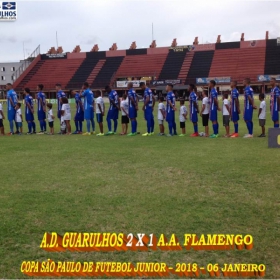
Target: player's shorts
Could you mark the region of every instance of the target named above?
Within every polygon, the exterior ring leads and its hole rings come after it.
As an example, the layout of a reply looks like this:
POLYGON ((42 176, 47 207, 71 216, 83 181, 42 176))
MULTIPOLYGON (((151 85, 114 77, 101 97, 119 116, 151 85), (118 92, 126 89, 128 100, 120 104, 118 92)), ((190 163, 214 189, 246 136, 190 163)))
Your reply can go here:
POLYGON ((121 123, 124 124, 128 124, 129 122, 129 118, 126 116, 122 116, 122 118, 121 123))
POLYGON ((119 112, 118 109, 112 109, 108 111, 107 116, 107 120, 113 120, 111 119, 116 120, 118 119, 119 112))
POLYGON ((147 107, 144 112, 145 119, 146 121, 151 120, 154 118, 153 113, 152 107, 147 107))
POLYGON ((169 122, 174 122, 175 118, 175 112, 173 111, 171 111, 167 113, 166 117, 166 121, 169 122))
POLYGON ((239 120, 239 116, 238 112, 233 112, 232 115, 231 119, 233 122, 237 122, 239 120))
POLYGON ((22 122, 16 122, 16 126, 19 128, 23 127, 22 126, 22 122))
POLYGON ((279 121, 279 115, 278 111, 273 111, 272 114, 272 121, 277 122, 275 121, 279 121))
POLYGON ((8 111, 8 120, 11 121, 15 120, 16 111, 13 109, 12 109, 8 111))
POLYGON ((158 119, 158 123, 159 125, 163 125, 164 124, 164 120, 162 120, 158 119))
POLYGON ((246 109, 244 113, 244 120, 247 121, 252 121, 253 115, 253 109, 246 109))
POLYGON ((197 113, 193 113, 192 115, 191 113, 190 119, 193 123, 197 123, 198 121, 198 114, 197 113))
POLYGON ((94 114, 92 108, 89 109, 84 111, 84 119, 89 120, 90 120, 94 118, 94 114))
POLYGON ((211 121, 217 121, 217 109, 213 109, 215 110, 210 110, 210 112, 209 117, 211 121))
POLYGON ((228 115, 223 115, 223 126, 229 126, 230 120, 230 116, 228 115))
POLYGON ((0 128, 4 127, 3 126, 3 121, 4 120, 0 119, 0 128))
POLYGON ((263 127, 263 125, 264 127, 266 123, 266 119, 259 119, 259 126, 263 127))
POLYGON ((74 120, 77 121, 84 121, 84 112, 82 111, 83 112, 76 113, 74 120))
POLYGON ((31 113, 27 113, 29 114, 25 114, 25 119, 27 122, 32 121, 34 121, 34 115, 31 113))
POLYGON ((185 122, 180 122, 180 127, 181 129, 185 128, 185 122))
POLYGON ((101 113, 97 113, 96 115, 97 121, 97 123, 103 123, 103 115, 101 113))
POLYGON ((38 113, 38 120, 45 120, 46 118, 46 113, 43 111, 38 111, 37 115, 38 113))
POLYGON ((137 118, 137 110, 133 107, 131 108, 129 108, 129 117, 130 119, 134 119, 137 118))
POLYGON ((49 128, 53 128, 54 124, 54 122, 52 121, 50 122, 49 123, 49 128))
POLYGON ((209 114, 202 114, 202 123, 204 127, 207 126, 208 126, 209 120, 209 114))

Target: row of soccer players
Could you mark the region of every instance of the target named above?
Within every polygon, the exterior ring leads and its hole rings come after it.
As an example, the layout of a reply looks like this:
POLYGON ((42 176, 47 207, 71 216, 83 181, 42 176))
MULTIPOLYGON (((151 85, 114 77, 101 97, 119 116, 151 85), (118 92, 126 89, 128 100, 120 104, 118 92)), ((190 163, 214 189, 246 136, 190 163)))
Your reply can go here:
MULTIPOLYGON (((75 117, 76 131, 73 133, 80 133, 82 130, 82 121, 85 119, 87 123, 87 132, 83 135, 90 135, 90 131, 91 125, 94 131, 94 96, 87 82, 85 82, 80 93, 70 92, 74 95, 76 102, 76 113, 75 117), (85 98, 83 103, 81 98, 85 98)), ((256 109, 254 102, 253 90, 250 85, 250 79, 246 78, 244 81, 244 107, 243 118, 247 125, 248 132, 245 136, 247 139, 253 137, 253 110, 256 109)), ((107 115, 108 130, 107 135, 116 133, 118 125, 118 115, 121 110, 119 97, 116 91, 112 90, 109 85, 105 89, 108 94, 110 105, 107 115), (111 119, 114 123, 114 130, 112 130, 111 119)), ((153 112, 155 101, 152 91, 143 83, 139 84, 144 93, 144 103, 142 108, 144 112, 144 116, 147 123, 147 132, 142 136, 149 136, 153 133, 154 121, 153 112)), ((216 82, 212 79, 209 83, 210 93, 208 104, 209 108, 209 117, 213 125, 213 134, 209 137, 214 138, 218 137, 219 129, 218 118, 217 114, 220 109, 218 99, 218 94, 215 88, 216 82)), ((168 123, 169 132, 169 136, 176 135, 175 110, 176 112, 175 96, 173 92, 173 85, 169 84, 166 89, 167 91, 165 118, 168 123)), ((137 122, 138 100, 136 93, 133 88, 132 83, 128 83, 128 112, 127 116, 131 121, 131 132, 129 136, 137 135, 137 122)), ((231 90, 230 116, 234 124, 234 132, 230 137, 238 137, 238 124, 240 112, 239 95, 236 82, 231 82, 231 90)), ((274 127, 279 127, 279 116, 280 94, 279 89, 276 85, 276 81, 273 77, 270 82, 271 86, 270 107, 271 116, 274 123, 274 127)), ((38 119, 40 123, 40 133, 46 132, 46 100, 43 91, 43 85, 39 84, 37 88, 38 92, 36 97, 38 106, 37 109, 38 119)), ((198 136, 198 117, 199 109, 194 85, 189 85, 190 94, 189 99, 190 102, 189 107, 190 120, 193 122, 194 132, 191 136, 198 136)), ((13 121, 15 120, 16 112, 17 96, 11 84, 7 84, 8 94, 7 92, 8 116, 10 124, 10 134, 14 134, 13 127, 13 121)), ((28 123, 29 133, 35 132, 34 111, 33 101, 29 89, 25 89, 25 118, 28 123)), ((96 100, 96 109, 97 121, 100 125, 100 135, 104 135, 103 128, 103 118, 105 111, 104 103, 100 93, 99 93, 96 100)), ((69 121, 61 116, 62 106, 62 98, 67 96, 62 90, 60 84, 56 84, 57 98, 57 117, 63 121, 69 121)))

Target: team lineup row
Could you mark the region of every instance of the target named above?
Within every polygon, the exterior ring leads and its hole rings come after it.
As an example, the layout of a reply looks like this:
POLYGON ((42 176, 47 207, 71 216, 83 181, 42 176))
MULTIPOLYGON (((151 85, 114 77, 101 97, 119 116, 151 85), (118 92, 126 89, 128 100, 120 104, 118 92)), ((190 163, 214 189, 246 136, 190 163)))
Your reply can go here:
MULTIPOLYGON (((139 108, 138 98, 131 82, 128 85, 128 93, 123 95, 121 100, 118 95, 118 93, 109 86, 104 87, 109 99, 109 107, 106 119, 108 127, 108 132, 104 135, 103 124, 103 118, 105 114, 105 106, 101 91, 97 91, 95 94, 90 90, 89 85, 86 81, 79 92, 71 91, 76 103, 76 110, 74 120, 76 128, 74 134, 90 135, 95 133, 94 112, 96 115, 96 119, 99 126, 100 132, 97 136, 111 135, 117 133, 119 113, 121 110, 122 118, 122 130, 121 135, 133 136, 137 135, 137 112, 139 108), (83 120, 86 120, 86 132, 82 133, 83 120), (131 123, 131 133, 127 134, 129 120, 131 123), (114 126, 112 130, 112 119, 114 126)), ((193 124, 194 132, 191 136, 194 137, 199 136, 198 129, 198 113, 202 118, 202 123, 205 128, 205 132, 201 135, 212 138, 217 138, 219 134, 218 111, 222 111, 223 121, 226 131, 225 137, 238 137, 238 126, 239 116, 241 113, 239 99, 239 93, 236 87, 237 82, 231 82, 231 101, 228 100, 228 94, 223 94, 223 100, 222 109, 220 108, 218 100, 218 94, 215 87, 217 83, 213 79, 209 83, 209 95, 207 89, 203 93, 202 107, 199 109, 197 96, 195 92, 195 85, 189 84, 189 113, 187 108, 184 104, 185 100, 180 100, 179 120, 182 133, 178 136, 185 136, 186 132, 185 127, 185 123, 188 117, 193 124), (230 119, 234 124, 234 133, 230 134, 229 127, 230 119), (209 120, 212 122, 213 134, 209 135, 209 131, 208 124, 209 120)), ((172 84, 168 84, 166 88, 167 94, 166 101, 166 105, 163 103, 164 99, 160 96, 158 107, 158 113, 157 117, 161 136, 165 135, 164 128, 164 121, 168 122, 168 128, 169 132, 166 136, 178 135, 177 133, 175 117, 176 105, 176 100, 172 84)), ((45 94, 43 92, 44 85, 40 84, 37 87, 37 110, 38 120, 40 124, 40 134, 46 133, 47 127, 47 119, 50 129, 50 134, 54 134, 54 122, 55 118, 52 109, 52 104, 46 102, 45 94)), ((22 134, 22 121, 21 104, 17 99, 17 95, 12 86, 9 82, 6 86, 7 90, 7 114, 10 126, 10 135, 14 135, 14 121, 16 128, 16 134, 22 134)), ((60 121, 61 129, 60 133, 65 134, 71 134, 71 109, 65 94, 62 89, 60 84, 56 84, 57 100, 57 117, 60 121)), ((250 85, 250 79, 245 78, 243 83, 244 85, 244 103, 243 118, 246 123, 248 131, 244 138, 253 138, 253 110, 258 108, 254 105, 254 95, 253 90, 250 85)), ((154 115, 155 99, 153 93, 144 83, 140 83, 140 87, 144 92, 144 103, 142 107, 147 125, 147 132, 141 136, 151 136, 154 132, 154 115)), ((271 87, 270 104, 270 109, 271 117, 275 127, 279 127, 280 90, 276 85, 276 81, 273 77, 270 82, 271 87)), ((36 126, 34 120, 34 104, 29 88, 25 88, 24 92, 25 114, 25 119, 28 125, 28 134, 36 133, 36 126)), ((264 98, 264 94, 260 94, 259 98, 261 102, 258 112, 259 123, 262 128, 261 138, 265 136, 265 127, 266 105, 264 98)), ((0 104, 0 130, 2 135, 5 135, 4 130, 3 120, 5 116, 3 112, 2 104, 0 104)))

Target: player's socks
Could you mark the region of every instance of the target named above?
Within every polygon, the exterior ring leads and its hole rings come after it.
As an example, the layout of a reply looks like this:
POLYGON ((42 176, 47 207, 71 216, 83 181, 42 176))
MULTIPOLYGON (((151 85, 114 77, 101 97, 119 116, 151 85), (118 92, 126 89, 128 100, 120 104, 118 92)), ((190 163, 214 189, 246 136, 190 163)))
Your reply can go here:
POLYGON ((253 122, 251 120, 250 124, 251 122, 251 133, 249 134, 253 135, 253 122))
POLYGON ((79 121, 79 131, 82 132, 83 130, 83 122, 81 121, 79 121))
POLYGON ((28 122, 28 133, 32 133, 32 123, 30 122, 28 122))
POLYGON ((42 132, 44 128, 43 127, 43 121, 40 120, 39 122, 40 124, 40 131, 42 132))
POLYGON ((43 124, 43 131, 46 132, 47 124, 46 126, 46 121, 44 119, 43 124))
POLYGON ((118 120, 116 120, 118 119, 114 120, 114 133, 116 133, 118 125, 118 120))
POLYGON ((172 134, 173 127, 173 123, 169 122, 168 125, 169 130, 169 134, 172 134))
POLYGON ((248 121, 246 124, 247 124, 248 134, 251 134, 251 128, 252 130, 251 124, 252 123, 248 121))
POLYGON ((87 124, 87 132, 90 133, 90 124, 91 126, 90 120, 86 120, 87 124))
POLYGON ((78 125, 78 121, 75 121, 76 132, 77 131, 79 131, 78 125))
POLYGON ((93 132, 95 131, 95 124, 94 119, 91 119, 91 123, 93 132))
POLYGON ((108 131, 112 131, 112 129, 111 120, 107 120, 108 130, 108 131))
POLYGON ((219 123, 217 123, 216 133, 214 134, 218 135, 219 131, 219 123))
POLYGON ((216 134, 216 124, 212 124, 213 132, 213 134, 211 136, 216 134))
POLYGON ((173 123, 173 127, 174 135, 177 135, 176 124, 175 120, 173 123))
POLYGON ((35 122, 32 122, 33 132, 34 133, 36 133, 36 126, 35 122))
POLYGON ((138 124, 136 119, 134 122, 134 132, 136 135, 137 131, 137 126, 138 124))
POLYGON ((235 123, 234 126, 235 133, 238 133, 238 123, 235 123))
POLYGON ((151 133, 155 132, 154 131, 154 118, 152 118, 151 123, 151 133))
POLYGON ((10 132, 13 133, 14 133, 14 126, 13 121, 9 121, 10 127, 10 132))
POLYGON ((279 128, 279 124, 275 124, 274 122, 274 128, 279 128))
POLYGON ((196 123, 194 126, 194 133, 198 133, 198 125, 196 123))

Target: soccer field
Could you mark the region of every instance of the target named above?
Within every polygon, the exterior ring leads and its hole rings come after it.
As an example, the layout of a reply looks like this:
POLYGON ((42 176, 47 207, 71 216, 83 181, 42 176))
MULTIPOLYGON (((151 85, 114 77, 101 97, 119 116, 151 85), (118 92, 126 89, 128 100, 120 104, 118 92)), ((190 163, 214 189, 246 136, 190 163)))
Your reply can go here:
MULTIPOLYGON (((21 263, 26 260, 43 261, 50 259, 57 261, 74 261, 165 262, 174 268, 176 263, 195 263, 205 267, 208 263, 247 263, 265 264, 267 278, 276 278, 280 276, 279 252, 280 206, 279 174, 280 149, 267 149, 267 138, 242 139, 244 138, 226 139, 221 137, 216 139, 183 137, 157 137, 158 127, 155 111, 155 135, 151 137, 129 137, 116 135, 104 137, 73 135, 56 135, 52 136, 42 135, 0 137, 1 160, 0 209, 1 224, 0 229, 0 277, 5 278, 27 278, 20 270, 21 263), (83 252, 66 251, 59 253, 47 252, 39 248, 44 232, 56 232, 62 235, 66 232, 89 232, 144 233, 158 236, 162 233, 169 237, 174 232, 182 243, 185 233, 204 234, 251 234, 255 240, 253 250, 208 251, 197 251, 193 250, 171 251, 83 252)), ((142 111, 139 111, 138 130, 142 133, 146 132, 142 111)), ((256 109, 254 115, 254 136, 260 135, 256 109)), ((241 136, 248 132, 242 119, 239 123, 241 136)), ((188 120, 186 126, 188 136, 193 132, 192 125, 188 120)), ((220 135, 225 134, 220 115, 220 135)), ((267 112, 267 128, 273 126, 267 112)), ((177 126, 179 131, 178 109, 176 115, 177 126)), ((59 126, 56 118, 55 125, 57 132, 59 126)), ((203 131, 200 118, 199 132, 203 131)), ((5 129, 8 133, 8 124, 5 120, 5 129)), ((108 126, 104 123, 105 133, 108 126)), ((72 132, 75 124, 72 120, 72 132)), ((4 111, 6 116, 6 105, 4 111)))

